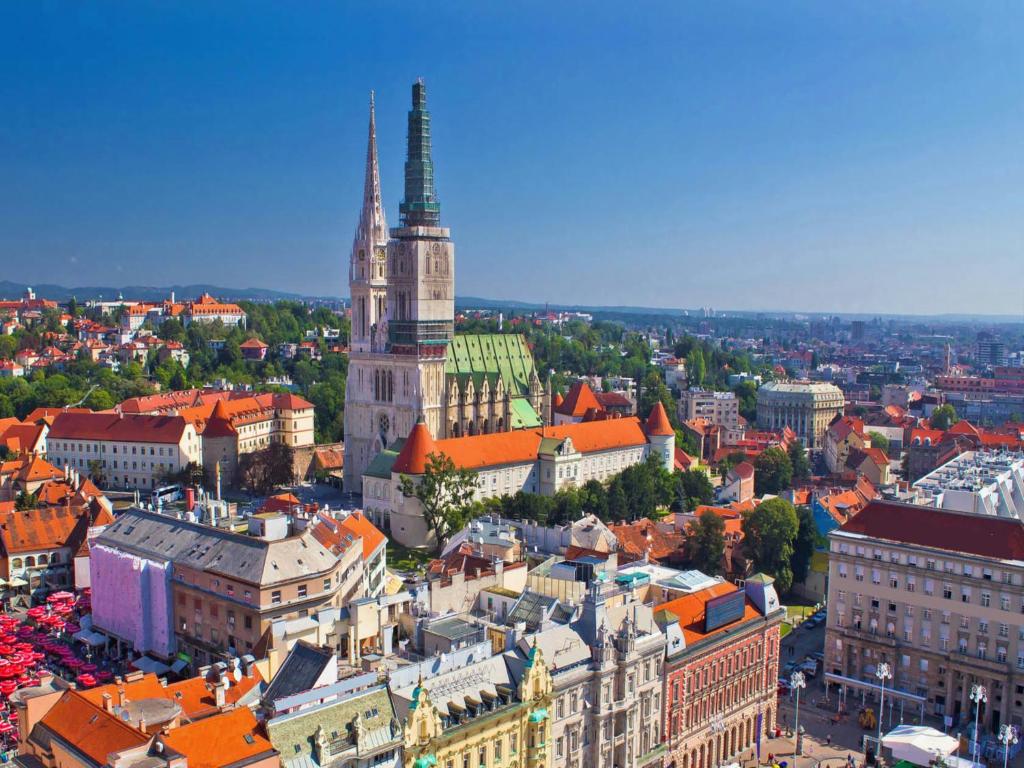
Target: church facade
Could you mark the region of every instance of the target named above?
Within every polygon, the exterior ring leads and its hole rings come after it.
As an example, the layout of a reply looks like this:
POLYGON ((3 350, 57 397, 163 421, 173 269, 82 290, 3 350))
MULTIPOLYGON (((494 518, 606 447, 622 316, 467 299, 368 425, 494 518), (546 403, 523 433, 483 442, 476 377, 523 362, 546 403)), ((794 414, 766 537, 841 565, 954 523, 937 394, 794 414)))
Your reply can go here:
POLYGON ((400 227, 388 230, 382 202, 372 98, 362 208, 350 258, 349 277, 352 313, 351 351, 345 398, 344 427, 346 489, 360 489, 362 476, 380 454, 396 451, 421 417, 431 435, 439 438, 492 433, 540 426, 550 409, 550 393, 544 389, 524 337, 513 334, 454 335, 454 291, 455 253, 449 229, 441 226, 440 206, 435 193, 431 148, 430 116, 426 106, 426 87, 420 80, 412 87, 412 108, 409 112, 404 197, 400 205, 400 227))

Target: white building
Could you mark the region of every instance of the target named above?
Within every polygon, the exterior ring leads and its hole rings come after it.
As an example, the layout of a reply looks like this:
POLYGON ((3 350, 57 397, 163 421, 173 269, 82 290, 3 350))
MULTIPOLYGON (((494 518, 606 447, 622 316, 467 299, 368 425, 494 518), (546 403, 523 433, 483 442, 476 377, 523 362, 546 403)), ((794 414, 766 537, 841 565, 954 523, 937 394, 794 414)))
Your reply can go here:
POLYGON ((917 503, 944 509, 1020 519, 1024 518, 1024 455, 1015 452, 999 451, 970 451, 961 454, 915 482, 912 487, 917 495, 917 503))
POLYGON ((56 418, 47 436, 47 453, 49 461, 58 466, 69 466, 83 473, 88 473, 103 486, 115 488, 154 489, 165 475, 181 471, 191 462, 202 463, 202 446, 195 427, 182 416, 129 415, 114 413, 84 413, 62 412, 56 418))

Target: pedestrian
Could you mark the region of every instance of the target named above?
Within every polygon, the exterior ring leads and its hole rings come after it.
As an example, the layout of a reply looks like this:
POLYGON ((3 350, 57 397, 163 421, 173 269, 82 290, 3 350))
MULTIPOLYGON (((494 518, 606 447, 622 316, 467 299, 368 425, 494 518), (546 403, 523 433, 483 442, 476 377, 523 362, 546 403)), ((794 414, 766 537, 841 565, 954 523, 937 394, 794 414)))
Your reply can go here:
POLYGON ((826 742, 827 746, 831 746, 832 741, 832 737, 831 733, 828 733, 826 737, 826 742))

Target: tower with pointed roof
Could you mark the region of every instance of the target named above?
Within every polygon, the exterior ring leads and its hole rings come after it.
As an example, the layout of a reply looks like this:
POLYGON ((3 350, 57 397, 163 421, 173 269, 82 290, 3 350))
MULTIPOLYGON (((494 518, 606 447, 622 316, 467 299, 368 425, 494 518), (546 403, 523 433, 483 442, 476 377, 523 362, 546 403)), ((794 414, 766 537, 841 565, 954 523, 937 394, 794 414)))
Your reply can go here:
POLYGON ((380 198, 372 108, 363 208, 352 256, 352 349, 346 389, 345 426, 345 475, 348 488, 359 490, 361 476, 380 452, 406 437, 421 416, 433 436, 444 435, 446 395, 445 363, 454 328, 454 250, 449 230, 440 226, 440 208, 435 193, 431 150, 430 117, 426 107, 426 88, 421 79, 412 86, 412 107, 409 112, 404 198, 400 206, 400 227, 391 230, 389 243, 380 198))
POLYGON ((350 256, 349 279, 352 312, 351 325, 351 346, 353 351, 368 352, 374 344, 375 330, 385 312, 387 284, 387 251, 388 230, 382 201, 376 140, 374 96, 371 91, 370 103, 369 130, 362 207, 350 256))

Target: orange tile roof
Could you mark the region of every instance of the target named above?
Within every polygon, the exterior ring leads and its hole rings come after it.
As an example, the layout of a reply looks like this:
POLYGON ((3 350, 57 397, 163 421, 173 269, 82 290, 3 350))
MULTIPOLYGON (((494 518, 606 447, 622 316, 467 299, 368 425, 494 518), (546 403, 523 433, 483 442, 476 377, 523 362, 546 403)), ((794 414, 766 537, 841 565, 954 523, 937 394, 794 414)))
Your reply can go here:
POLYGON ((63 478, 64 476, 63 472, 55 466, 37 455, 33 455, 28 458, 23 466, 17 473, 17 479, 24 482, 35 482, 43 480, 63 478))
POLYGON ((709 587, 656 606, 654 612, 665 610, 677 617, 687 645, 724 632, 740 623, 760 616, 759 611, 747 600, 743 617, 731 623, 719 627, 708 633, 703 632, 706 604, 710 599, 737 591, 739 587, 727 582, 709 587))
POLYGON ((56 417, 62 413, 90 413, 91 411, 86 408, 51 408, 41 407, 33 410, 25 417, 24 422, 31 423, 37 423, 41 421, 51 425, 56 417))
POLYGON ((601 407, 588 384, 581 380, 574 384, 557 410, 561 414, 578 418, 582 418, 590 408, 600 411, 601 407))
POLYGON ((646 424, 647 434, 655 436, 669 436, 674 435, 674 431, 672 427, 668 416, 662 403, 659 400, 654 406, 647 420, 646 424))
POLYGON ((0 540, 7 555, 69 547, 75 551, 86 537, 89 527, 114 523, 113 516, 102 507, 93 505, 98 508, 94 510, 84 507, 58 507, 40 508, 13 512, 5 516, 0 524, 0 540))
POLYGON ((354 511, 339 522, 339 528, 343 531, 362 539, 363 559, 368 561, 374 554, 386 541, 384 534, 360 511, 354 511))
MULTIPOLYGON (((557 426, 440 440, 434 444, 434 451, 449 456, 458 467, 476 469, 484 467, 536 461, 543 439, 565 440, 570 438, 576 450, 585 453, 647 444, 647 437, 637 416, 625 418, 565 424, 557 426)), ((410 471, 397 469, 393 471, 410 471)))
POLYGON ((420 419, 414 426, 392 466, 392 472, 404 474, 410 474, 423 475, 426 470, 428 456, 437 452, 437 445, 430 434, 424 422, 420 419))
POLYGON ((93 413, 75 413, 63 412, 55 419, 51 428, 50 439, 70 439, 177 444, 182 440, 187 423, 181 416, 158 415, 120 414, 111 412, 93 413))
POLYGON ((44 425, 31 423, 25 424, 17 423, 9 426, 5 429, 0 426, 0 442, 6 445, 8 449, 15 453, 25 453, 35 450, 42 436, 44 425))
POLYGON ((645 518, 631 523, 616 523, 609 526, 619 543, 620 552, 624 552, 635 558, 642 558, 645 552, 652 561, 659 562, 673 557, 685 555, 686 537, 679 533, 668 533, 659 531, 655 522, 645 518))
POLYGON ((109 694, 116 706, 119 702, 119 689, 124 691, 124 695, 128 701, 139 701, 144 699, 161 698, 166 698, 164 686, 154 673, 147 673, 137 680, 129 681, 115 682, 80 691, 81 696, 96 706, 102 707, 104 694, 109 694))
POLYGON ((79 691, 70 690, 65 692, 57 702, 40 720, 40 724, 64 742, 85 755, 98 765, 107 765, 108 754, 145 746, 150 742, 151 737, 87 700, 79 691))
MULTIPOLYGON (((178 703, 186 717, 195 720, 216 714, 218 710, 216 703, 213 684, 201 677, 194 677, 175 683, 169 684, 164 690, 163 696, 178 703)), ((243 697, 261 683, 262 679, 258 670, 253 668, 252 677, 243 677, 238 681, 231 680, 230 685, 225 691, 225 705, 229 707, 235 705, 243 697)))
POLYGON ((241 707, 172 730, 159 738, 166 747, 187 758, 189 768, 220 768, 245 761, 251 761, 262 756, 271 757, 277 754, 270 741, 259 733, 257 719, 247 707, 241 707))

